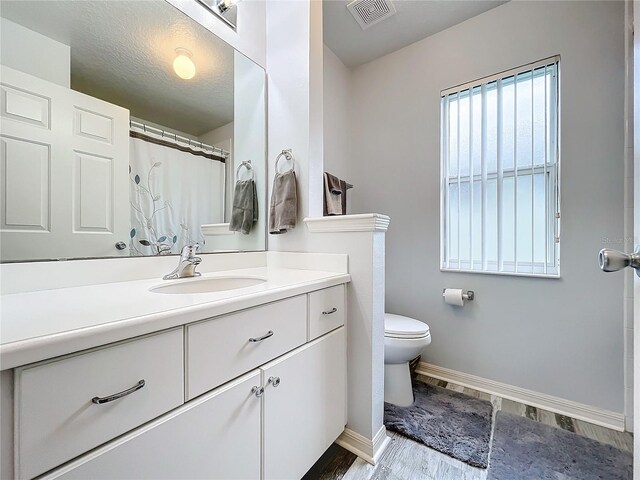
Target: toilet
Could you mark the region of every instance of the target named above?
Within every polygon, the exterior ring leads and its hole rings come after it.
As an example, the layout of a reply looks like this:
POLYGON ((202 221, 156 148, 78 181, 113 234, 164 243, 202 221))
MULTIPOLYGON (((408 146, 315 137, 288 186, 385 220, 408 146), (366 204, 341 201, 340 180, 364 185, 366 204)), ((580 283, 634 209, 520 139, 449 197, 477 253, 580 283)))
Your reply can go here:
POLYGON ((409 366, 409 361, 418 356, 424 348, 431 343, 431 337, 428 325, 418 320, 400 315, 385 313, 384 356, 384 398, 386 402, 405 407, 412 405, 414 401, 409 366))

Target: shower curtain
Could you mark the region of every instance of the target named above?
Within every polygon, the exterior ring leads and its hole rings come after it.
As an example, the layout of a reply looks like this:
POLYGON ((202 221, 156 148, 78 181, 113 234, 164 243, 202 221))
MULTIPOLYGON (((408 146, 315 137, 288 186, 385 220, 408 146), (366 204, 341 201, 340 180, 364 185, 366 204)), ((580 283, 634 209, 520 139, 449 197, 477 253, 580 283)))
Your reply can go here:
POLYGON ((184 245, 196 242, 203 246, 205 241, 201 231, 201 224, 222 223, 224 215, 225 164, 219 161, 153 143, 137 138, 130 138, 130 200, 131 212, 130 249, 131 255, 153 255, 179 253, 184 245))

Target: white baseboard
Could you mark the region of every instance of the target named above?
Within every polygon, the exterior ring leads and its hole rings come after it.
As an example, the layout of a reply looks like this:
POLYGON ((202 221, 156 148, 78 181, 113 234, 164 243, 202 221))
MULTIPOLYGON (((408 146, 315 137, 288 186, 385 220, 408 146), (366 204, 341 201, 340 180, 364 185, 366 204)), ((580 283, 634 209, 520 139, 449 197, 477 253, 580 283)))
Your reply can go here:
POLYGON ((373 439, 369 439, 361 435, 354 431, 347 428, 344 431, 336 441, 337 444, 348 450, 369 463, 375 465, 390 442, 390 438, 386 434, 386 427, 383 425, 376 434, 373 439))
POLYGON ((441 367, 421 361, 415 371, 420 374, 498 396, 532 406, 619 431, 625 431, 625 418, 624 414, 610 411, 549 395, 502 383, 465 373, 441 367))

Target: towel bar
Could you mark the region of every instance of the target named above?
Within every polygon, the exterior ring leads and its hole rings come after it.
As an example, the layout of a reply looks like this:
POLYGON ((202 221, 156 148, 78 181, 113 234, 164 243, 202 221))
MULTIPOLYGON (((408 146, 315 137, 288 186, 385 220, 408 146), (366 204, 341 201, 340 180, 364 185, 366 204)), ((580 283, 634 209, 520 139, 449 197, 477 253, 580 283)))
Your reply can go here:
POLYGON ((251 174, 251 179, 254 180, 255 178, 255 173, 253 168, 251 164, 251 160, 247 160, 241 162, 236 171, 236 179, 238 179, 241 167, 245 167, 251 174))
POLYGON ((291 149, 283 149, 281 153, 277 156, 275 164, 275 170, 277 174, 278 172, 278 163, 282 156, 284 156, 286 160, 290 161, 291 163, 291 170, 294 170, 295 166, 295 161, 291 149))

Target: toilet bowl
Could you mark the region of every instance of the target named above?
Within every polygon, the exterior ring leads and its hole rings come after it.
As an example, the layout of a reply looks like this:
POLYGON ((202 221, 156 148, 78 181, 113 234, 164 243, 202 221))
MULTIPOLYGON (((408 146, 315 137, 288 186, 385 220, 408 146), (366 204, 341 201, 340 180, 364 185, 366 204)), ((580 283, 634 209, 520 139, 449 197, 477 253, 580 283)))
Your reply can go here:
POLYGON ((431 343, 431 337, 428 325, 416 319, 393 314, 385 313, 384 358, 384 393, 385 401, 399 406, 410 406, 414 401, 409 368, 409 361, 418 356, 424 348, 431 343))

